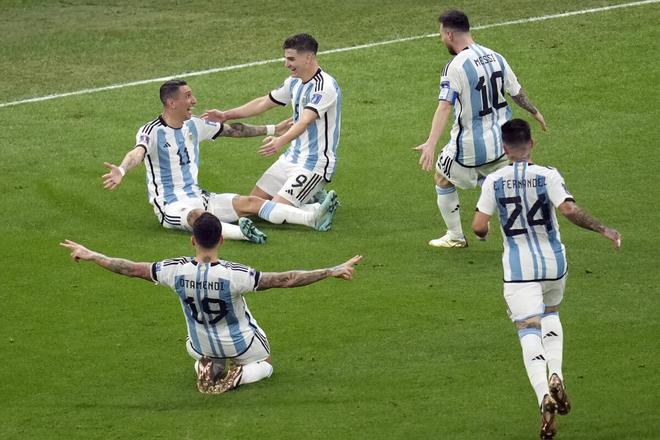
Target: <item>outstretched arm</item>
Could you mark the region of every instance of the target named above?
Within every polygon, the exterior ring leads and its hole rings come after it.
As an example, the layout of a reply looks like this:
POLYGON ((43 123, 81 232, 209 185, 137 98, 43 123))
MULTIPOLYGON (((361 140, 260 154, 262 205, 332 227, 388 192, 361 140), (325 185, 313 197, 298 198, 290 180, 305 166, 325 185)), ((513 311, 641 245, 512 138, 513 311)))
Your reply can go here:
MULTIPOLYGON (((232 137, 252 137, 266 135, 268 134, 268 125, 252 125, 240 123, 225 123, 222 131, 219 136, 232 137)), ((280 135, 286 132, 292 126, 291 117, 277 124, 272 126, 275 135, 280 135)))
POLYGON ((516 96, 512 96, 513 101, 520 107, 524 109, 530 113, 540 124, 543 131, 547 131, 547 126, 545 120, 543 116, 529 99, 524 89, 521 87, 519 92, 516 96))
POLYGON ((88 249, 81 245, 70 240, 66 240, 60 243, 60 245, 70 250, 72 259, 77 262, 82 261, 90 261, 110 271, 129 277, 137 277, 152 282, 151 273, 151 263, 138 263, 125 259, 108 257, 99 253, 88 249))
POLYGON ((558 206, 561 213, 570 221, 574 224, 583 228, 597 232, 613 242, 615 249, 619 249, 621 245, 621 236, 618 231, 605 226, 593 217, 582 208, 572 201, 566 201, 558 206))
POLYGON ((452 105, 449 101, 441 100, 439 103, 434 115, 430 133, 426 142, 413 148, 421 153, 419 163, 423 170, 428 171, 432 170, 435 159, 435 155, 436 147, 441 135, 444 131, 452 109, 452 105))
POLYGON ((113 164, 104 161, 104 166, 110 170, 110 171, 102 176, 104 188, 112 190, 121 184, 124 176, 128 171, 134 168, 144 160, 146 149, 140 145, 127 153, 119 167, 113 164))
POLYGON ((348 280, 352 279, 354 271, 354 266, 361 261, 362 256, 357 255, 340 265, 330 268, 307 271, 292 271, 276 273, 262 273, 259 282, 257 289, 259 291, 274 288, 286 288, 303 286, 317 282, 330 277, 334 277, 348 280))
POLYGON ((216 122, 224 122, 228 120, 232 120, 241 119, 261 114, 270 109, 278 105, 271 99, 269 95, 266 95, 255 99, 239 107, 225 111, 221 111, 216 109, 208 110, 200 117, 204 119, 216 122))

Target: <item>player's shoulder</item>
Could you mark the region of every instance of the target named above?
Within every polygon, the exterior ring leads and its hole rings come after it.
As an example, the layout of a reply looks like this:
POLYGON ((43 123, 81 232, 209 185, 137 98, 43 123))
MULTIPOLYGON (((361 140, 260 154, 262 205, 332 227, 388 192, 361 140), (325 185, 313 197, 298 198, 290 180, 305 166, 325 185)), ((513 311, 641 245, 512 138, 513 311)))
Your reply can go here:
POLYGON ((160 262, 163 267, 174 266, 182 266, 193 262, 193 259, 190 257, 174 257, 176 258, 171 258, 164 260, 160 262))
POLYGON ((548 177, 561 176, 560 172, 554 167, 546 165, 536 164, 535 163, 528 166, 528 171, 533 172, 538 175, 548 177))
POLYGON ((165 124, 161 116, 159 114, 159 116, 152 120, 141 126, 138 133, 143 134, 150 135, 155 130, 159 127, 165 126, 165 124))
POLYGON ((230 271, 236 272, 249 273, 251 269, 250 267, 240 263, 224 260, 219 260, 218 263, 219 266, 230 271))

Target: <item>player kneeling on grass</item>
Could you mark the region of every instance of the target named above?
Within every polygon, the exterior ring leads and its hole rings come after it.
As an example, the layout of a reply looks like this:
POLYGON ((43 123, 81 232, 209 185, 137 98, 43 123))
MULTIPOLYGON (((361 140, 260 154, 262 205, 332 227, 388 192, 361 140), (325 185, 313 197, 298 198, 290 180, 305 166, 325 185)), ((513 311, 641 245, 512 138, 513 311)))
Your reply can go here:
POLYGON ((194 258, 182 257, 151 263, 138 263, 123 259, 108 257, 69 240, 59 244, 71 250, 71 257, 76 261, 91 261, 113 272, 127 276, 140 278, 170 287, 177 293, 187 322, 188 334, 186 345, 189 354, 196 360, 197 386, 201 393, 219 394, 245 384, 255 382, 271 376, 273 370, 269 344, 265 334, 251 314, 243 297, 242 293, 269 289, 304 286, 331 277, 352 280, 355 266, 362 259, 359 255, 335 267, 308 271, 292 271, 277 273, 260 272, 244 265, 218 259, 218 250, 222 242, 222 223, 210 213, 203 213, 193 224, 192 244, 197 252, 194 258))
POLYGON ((504 295, 511 319, 515 322, 520 340, 525 367, 541 409, 541 439, 551 439, 556 433, 555 413, 563 415, 570 411, 570 402, 564 388, 562 370, 563 332, 558 312, 563 296, 567 272, 565 249, 560 239, 559 228, 554 208, 558 208, 565 217, 577 226, 597 232, 613 242, 616 249, 620 248, 621 236, 617 231, 603 225, 577 205, 565 186, 563 178, 556 169, 532 164, 531 159, 532 142, 529 124, 520 119, 514 119, 501 126, 505 153, 513 163, 487 176, 484 182, 472 228, 477 236, 484 238, 488 234, 490 217, 495 213, 499 216, 503 238, 504 250, 502 260, 504 272, 504 295))
POLYGON ((330 230, 337 203, 335 191, 329 192, 323 201, 312 210, 305 210, 253 196, 243 196, 232 193, 217 194, 204 191, 198 183, 200 142, 225 136, 232 137, 249 137, 286 132, 291 121, 284 121, 276 126, 255 126, 239 123, 229 124, 205 121, 193 116, 191 112, 197 101, 187 83, 181 80, 170 80, 161 85, 159 94, 164 110, 157 118, 141 127, 137 133, 135 147, 126 154, 120 166, 104 163, 110 171, 102 176, 104 187, 111 190, 120 185, 126 173, 144 161, 146 169, 148 198, 160 223, 166 228, 190 230, 196 218, 205 211, 209 211, 224 222, 224 237, 229 239, 246 240, 263 244, 267 237, 253 226, 252 221, 242 216, 257 215, 273 224, 285 223, 304 225, 323 231, 330 230), (238 225, 230 224, 238 221, 238 225))

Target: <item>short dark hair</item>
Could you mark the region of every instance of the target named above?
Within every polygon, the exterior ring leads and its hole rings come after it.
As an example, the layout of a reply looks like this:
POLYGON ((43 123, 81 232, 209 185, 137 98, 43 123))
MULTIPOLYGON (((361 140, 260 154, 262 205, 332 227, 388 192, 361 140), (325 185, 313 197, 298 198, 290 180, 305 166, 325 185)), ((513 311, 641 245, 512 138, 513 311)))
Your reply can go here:
POLYGON ((318 43, 310 34, 304 33, 291 36, 286 39, 283 44, 283 49, 294 49, 300 52, 311 52, 316 54, 318 50, 318 43))
POLYGON ((192 227, 193 229, 193 235, 198 245, 206 249, 212 249, 216 247, 222 238, 222 225, 219 219, 209 212, 203 212, 194 222, 192 227))
POLYGON ((515 148, 527 145, 531 140, 531 132, 530 125, 525 120, 519 119, 512 119, 504 124, 501 128, 503 141, 509 148, 515 148))
POLYGON ((464 32, 469 32, 470 28, 469 20, 466 14, 461 11, 457 10, 448 10, 441 14, 438 20, 441 24, 443 28, 447 28, 451 29, 455 31, 464 32))
POLYGON ((160 90, 160 99, 164 106, 167 102, 167 99, 173 99, 178 92, 181 86, 187 85, 187 81, 172 79, 174 80, 169 80, 161 85, 160 90))

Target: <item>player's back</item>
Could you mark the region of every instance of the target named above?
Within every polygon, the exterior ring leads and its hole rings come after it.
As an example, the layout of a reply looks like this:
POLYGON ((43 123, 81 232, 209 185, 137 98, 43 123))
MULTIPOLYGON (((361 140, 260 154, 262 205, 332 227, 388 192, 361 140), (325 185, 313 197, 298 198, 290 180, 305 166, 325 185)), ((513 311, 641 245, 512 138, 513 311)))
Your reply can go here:
POLYGON ((455 56, 444 69, 442 78, 440 99, 451 100, 454 104, 455 119, 451 134, 451 144, 455 149, 455 159, 461 164, 468 167, 480 166, 497 160, 504 154, 501 136, 501 126, 511 118, 511 110, 505 98, 505 92, 515 96, 520 92, 520 86, 515 75, 504 58, 499 53, 480 45, 473 43, 455 56), (449 89, 445 94, 443 99, 443 89, 449 89))
MULTIPOLYGON (((554 208, 567 200, 572 200, 572 196, 567 191, 560 174, 553 168, 545 167, 524 162, 516 162, 489 175, 484 182, 482 191, 486 197, 490 192, 498 214, 504 243, 503 264, 505 281, 527 281, 559 279, 566 273, 567 267, 565 249, 561 242, 558 224, 554 208)), ((482 198, 477 208, 482 212, 482 198)))
POLYGON ((155 264, 152 270, 155 281, 167 285, 177 293, 187 322, 188 334, 194 349, 203 355, 217 357, 233 357, 239 355, 248 349, 255 335, 256 323, 252 317, 243 298, 242 293, 256 290, 260 272, 241 264, 221 260, 213 263, 201 263, 191 258, 183 257, 164 261, 155 264))

